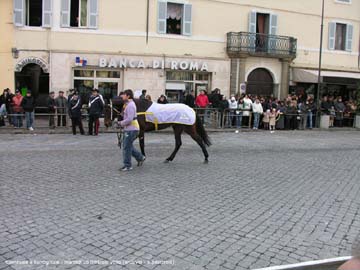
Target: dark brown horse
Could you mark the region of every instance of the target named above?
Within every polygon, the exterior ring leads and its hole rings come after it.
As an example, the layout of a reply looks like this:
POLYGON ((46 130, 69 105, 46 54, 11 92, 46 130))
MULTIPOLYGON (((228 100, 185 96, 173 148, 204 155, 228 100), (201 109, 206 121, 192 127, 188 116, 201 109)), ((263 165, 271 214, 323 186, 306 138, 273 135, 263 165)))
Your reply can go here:
MULTIPOLYGON (((191 136, 191 137, 201 148, 203 152, 205 158, 204 163, 208 163, 209 154, 208 153, 206 147, 212 145, 206 131, 204 128, 200 118, 196 114, 196 122, 192 125, 186 125, 174 123, 172 124, 158 124, 156 129, 161 130, 169 127, 173 127, 175 138, 175 148, 171 155, 165 160, 165 163, 172 161, 175 157, 182 144, 181 135, 184 132, 191 136)), ((145 155, 144 133, 150 131, 154 131, 156 128, 155 124, 146 121, 146 115, 140 113, 146 112, 148 108, 152 105, 152 102, 145 99, 134 99, 137 109, 138 114, 137 119, 140 127, 139 138, 140 148, 143 155, 145 155)), ((121 99, 117 98, 112 100, 113 108, 117 112, 122 111, 123 103, 121 99)))

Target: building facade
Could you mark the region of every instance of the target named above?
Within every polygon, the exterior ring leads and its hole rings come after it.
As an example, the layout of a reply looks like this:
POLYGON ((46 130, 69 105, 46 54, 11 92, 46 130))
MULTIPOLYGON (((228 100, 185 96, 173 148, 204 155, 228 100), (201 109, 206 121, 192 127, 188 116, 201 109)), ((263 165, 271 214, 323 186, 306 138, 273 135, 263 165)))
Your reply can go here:
MULTIPOLYGON (((77 88, 85 97, 92 88, 97 88, 108 98, 124 89, 130 88, 136 91, 146 89, 153 98, 165 93, 171 101, 178 101, 184 90, 211 90, 218 87, 226 95, 244 92, 255 94, 272 95, 282 98, 291 91, 313 93, 316 89, 320 36, 321 10, 321 0, 288 1, 278 0, 131 0, 3 0, 0 4, 5 17, 1 17, 6 26, 4 35, 10 37, 5 44, 1 43, 1 64, 4 58, 6 71, 1 80, 8 88, 31 89, 41 99, 45 98, 50 90, 67 92, 70 88, 77 88), (14 17, 11 24, 8 16, 14 17)), ((323 49, 323 81, 325 90, 347 96, 352 95, 360 78, 359 58, 360 0, 325 0, 325 11, 323 49)))

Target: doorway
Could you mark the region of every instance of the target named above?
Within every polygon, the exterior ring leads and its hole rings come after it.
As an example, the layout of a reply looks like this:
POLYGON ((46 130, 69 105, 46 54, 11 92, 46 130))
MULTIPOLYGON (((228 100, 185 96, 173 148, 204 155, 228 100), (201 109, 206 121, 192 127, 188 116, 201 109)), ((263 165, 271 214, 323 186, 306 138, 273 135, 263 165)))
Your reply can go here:
POLYGON ((49 73, 44 73, 42 69, 39 65, 30 63, 22 68, 21 72, 15 72, 15 89, 19 89, 24 97, 29 89, 36 100, 36 107, 46 107, 47 105, 46 101, 49 94, 49 73))
POLYGON ((250 73, 247 80, 247 93, 252 95, 265 96, 269 96, 273 95, 274 85, 274 84, 272 76, 268 70, 264 68, 257 68, 250 73))

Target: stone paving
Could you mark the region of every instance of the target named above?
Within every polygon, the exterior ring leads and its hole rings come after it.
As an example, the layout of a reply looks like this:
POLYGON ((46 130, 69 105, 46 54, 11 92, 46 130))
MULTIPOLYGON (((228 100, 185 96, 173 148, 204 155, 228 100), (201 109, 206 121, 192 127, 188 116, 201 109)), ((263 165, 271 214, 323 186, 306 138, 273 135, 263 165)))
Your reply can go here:
POLYGON ((162 163, 175 145, 171 134, 147 134, 146 141, 147 160, 143 166, 125 174, 118 171, 121 165, 121 153, 116 144, 116 134, 102 134, 97 137, 65 135, 0 135, 0 269, 237 269, 251 269, 350 255, 352 242, 360 231, 360 132, 344 132, 299 131, 285 132, 214 133, 210 135, 214 144, 209 148, 210 163, 205 166, 200 148, 187 136, 183 136, 183 144, 173 164, 162 163))

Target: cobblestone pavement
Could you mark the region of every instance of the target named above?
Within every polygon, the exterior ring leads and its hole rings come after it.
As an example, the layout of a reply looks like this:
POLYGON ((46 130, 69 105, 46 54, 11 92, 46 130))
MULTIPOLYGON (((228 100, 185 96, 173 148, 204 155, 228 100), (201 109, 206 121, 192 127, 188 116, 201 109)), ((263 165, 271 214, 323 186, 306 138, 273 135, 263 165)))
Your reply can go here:
POLYGON ((64 135, 0 135, 1 176, 0 189, 0 269, 230 269, 249 269, 350 255, 351 243, 360 230, 360 132, 293 132, 215 133, 211 134, 213 146, 209 148, 210 161, 208 165, 202 164, 203 157, 199 147, 187 136, 183 136, 183 146, 172 164, 162 163, 175 145, 171 134, 148 134, 146 140, 147 159, 143 167, 124 174, 118 171, 121 165, 121 153, 116 144, 116 134, 102 134, 97 137, 64 135))

